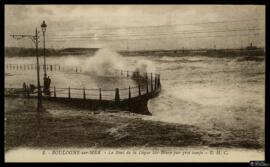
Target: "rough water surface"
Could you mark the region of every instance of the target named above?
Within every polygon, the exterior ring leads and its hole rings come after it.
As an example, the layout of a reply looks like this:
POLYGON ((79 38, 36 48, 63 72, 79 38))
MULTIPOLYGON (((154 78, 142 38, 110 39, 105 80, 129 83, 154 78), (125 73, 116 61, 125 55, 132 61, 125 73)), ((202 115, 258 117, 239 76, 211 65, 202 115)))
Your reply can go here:
MULTIPOLYGON (((139 115, 123 111, 84 111, 57 104, 47 103, 47 113, 42 114, 41 137, 37 140, 33 128, 36 124, 34 120, 37 115, 30 110, 35 110, 34 105, 29 107, 25 104, 34 103, 21 99, 17 100, 6 98, 5 103, 6 129, 6 145, 8 149, 19 146, 36 147, 67 147, 71 146, 82 147, 102 147, 159 146, 198 146, 244 148, 264 148, 264 114, 265 64, 264 57, 257 59, 241 57, 213 57, 197 55, 189 56, 175 54, 175 56, 158 56, 150 55, 121 57, 121 66, 107 63, 106 68, 122 68, 129 70, 143 69, 143 71, 154 71, 161 74, 162 93, 148 102, 148 107, 153 116, 147 116, 139 115), (25 139, 20 141, 17 139, 25 139)), ((85 86, 98 88, 102 80, 91 77, 92 73, 78 74, 74 73, 48 72, 52 79, 52 85, 79 87, 85 86)), ((36 82, 34 72, 25 72, 5 71, 5 87, 21 86, 24 80, 36 82)), ((82 56, 78 59, 70 55, 67 62, 64 58, 49 57, 47 63, 55 63, 69 66, 69 62, 75 62, 76 66, 88 61, 88 56, 82 56)), ((5 63, 34 63, 35 59, 31 57, 17 58, 6 58, 5 63)), ((104 86, 113 85, 113 87, 120 84, 123 88, 134 83, 112 82, 108 81, 104 86)), ((105 65, 94 59, 100 63, 101 68, 105 65)), ((118 62, 108 59, 112 63, 118 62)), ((96 65, 95 70, 100 66, 96 65)), ((92 68, 87 68, 91 72, 92 68)))

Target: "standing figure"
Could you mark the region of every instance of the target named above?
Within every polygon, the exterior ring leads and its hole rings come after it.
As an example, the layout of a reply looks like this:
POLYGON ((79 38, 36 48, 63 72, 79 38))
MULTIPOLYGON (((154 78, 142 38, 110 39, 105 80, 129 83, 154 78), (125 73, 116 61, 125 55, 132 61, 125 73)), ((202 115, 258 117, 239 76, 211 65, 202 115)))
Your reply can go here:
POLYGON ((44 83, 43 92, 45 95, 47 91, 47 85, 48 81, 47 83, 47 77, 45 75, 43 79, 44 79, 44 83))
POLYGON ((47 95, 50 95, 50 88, 51 80, 49 76, 48 75, 47 82, 47 95))
POLYGON ((49 76, 48 77, 44 77, 44 84, 43 93, 46 95, 50 95, 50 86, 51 80, 49 76))
POLYGON ((27 87, 25 81, 23 84, 23 91, 24 95, 27 95, 27 87))

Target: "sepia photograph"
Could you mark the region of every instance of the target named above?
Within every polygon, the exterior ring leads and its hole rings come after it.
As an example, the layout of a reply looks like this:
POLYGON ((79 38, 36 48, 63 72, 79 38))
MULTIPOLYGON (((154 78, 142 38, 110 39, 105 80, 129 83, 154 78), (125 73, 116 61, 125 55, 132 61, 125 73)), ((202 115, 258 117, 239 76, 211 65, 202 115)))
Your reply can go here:
POLYGON ((26 5, 5 4, 4 9, 4 125, 4 150, 5 162, 245 162, 265 160, 265 18, 265 5, 259 5, 55 5, 26 5))

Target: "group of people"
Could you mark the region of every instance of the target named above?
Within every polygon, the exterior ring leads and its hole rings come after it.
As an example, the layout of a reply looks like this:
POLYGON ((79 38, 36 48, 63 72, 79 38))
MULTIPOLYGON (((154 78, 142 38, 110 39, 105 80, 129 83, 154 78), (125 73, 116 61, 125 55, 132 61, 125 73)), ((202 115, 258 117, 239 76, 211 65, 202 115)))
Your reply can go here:
MULTIPOLYGON (((43 91, 44 95, 50 95, 50 88, 51 80, 49 76, 47 77, 46 75, 44 78, 44 84, 43 91)), ((36 86, 32 84, 29 84, 29 87, 27 86, 25 82, 24 81, 23 86, 24 92, 29 95, 30 93, 34 93, 34 91, 36 88, 36 86)))
POLYGON ((23 86, 23 88, 25 95, 29 96, 32 92, 33 94, 36 87, 34 86, 36 85, 31 84, 30 83, 28 87, 24 81, 23 86))

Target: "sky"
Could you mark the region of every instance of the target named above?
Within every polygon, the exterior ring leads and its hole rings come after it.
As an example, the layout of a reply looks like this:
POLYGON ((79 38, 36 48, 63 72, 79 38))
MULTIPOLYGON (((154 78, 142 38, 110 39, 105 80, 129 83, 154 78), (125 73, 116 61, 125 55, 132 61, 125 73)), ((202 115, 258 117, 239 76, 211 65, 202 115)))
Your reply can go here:
MULTIPOLYGON (((36 28, 41 31, 40 25, 44 19, 48 27, 45 34, 46 43, 46 47, 51 48, 64 48, 73 47, 96 48, 109 48, 117 50, 141 50, 164 49, 179 49, 222 48, 233 48, 246 47, 251 41, 255 46, 264 47, 265 43, 265 7, 261 5, 5 5, 5 46, 20 47, 34 47, 34 44, 28 39, 24 39, 18 40, 14 39, 9 35, 16 34, 21 34, 34 35, 36 28)), ((39 45, 43 46, 43 42, 42 31, 39 45)))

